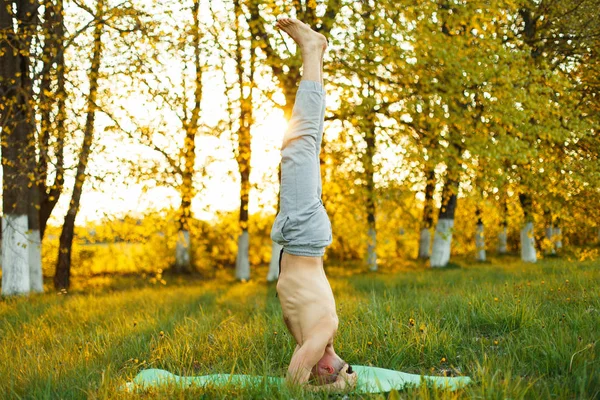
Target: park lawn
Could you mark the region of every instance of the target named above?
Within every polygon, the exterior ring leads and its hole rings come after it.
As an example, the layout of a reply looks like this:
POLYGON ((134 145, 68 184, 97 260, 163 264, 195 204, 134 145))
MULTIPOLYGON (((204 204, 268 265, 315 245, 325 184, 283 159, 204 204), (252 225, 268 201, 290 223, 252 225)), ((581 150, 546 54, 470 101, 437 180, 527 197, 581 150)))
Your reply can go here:
MULTIPOLYGON (((580 262, 557 258, 545 259, 531 266, 511 257, 505 257, 481 264, 460 260, 453 267, 435 271, 407 261, 402 268, 383 266, 380 273, 356 273, 356 265, 326 264, 337 303, 340 323, 335 350, 351 364, 370 365, 416 373, 431 374, 453 373, 471 376, 475 382, 466 389, 453 393, 424 388, 409 389, 398 393, 401 398, 600 398, 600 261, 580 262)), ((254 269, 255 279, 242 284, 230 278, 231 271, 221 271, 222 278, 206 281, 196 278, 163 277, 167 284, 144 277, 97 277, 84 284, 76 282, 69 294, 48 293, 27 298, 2 298, 0 302, 0 398, 126 398, 139 396, 118 389, 144 368, 162 368, 181 375, 199 375, 222 372, 282 376, 295 346, 282 321, 274 285, 265 282, 265 267, 254 269)), ((322 398, 327 396, 262 387, 200 390, 170 387, 141 394, 145 398, 199 398, 204 394, 211 398, 322 398)))

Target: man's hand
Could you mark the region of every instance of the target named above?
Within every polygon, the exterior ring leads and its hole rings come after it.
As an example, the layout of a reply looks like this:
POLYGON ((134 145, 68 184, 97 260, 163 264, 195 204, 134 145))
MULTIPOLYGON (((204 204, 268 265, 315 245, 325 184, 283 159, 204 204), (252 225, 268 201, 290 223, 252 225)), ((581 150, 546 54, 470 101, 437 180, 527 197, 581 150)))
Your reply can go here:
POLYGON ((322 385, 307 385, 304 387, 308 390, 316 392, 322 391, 333 392, 345 392, 354 389, 357 383, 357 372, 348 373, 349 366, 347 363, 339 372, 336 380, 334 383, 322 385))

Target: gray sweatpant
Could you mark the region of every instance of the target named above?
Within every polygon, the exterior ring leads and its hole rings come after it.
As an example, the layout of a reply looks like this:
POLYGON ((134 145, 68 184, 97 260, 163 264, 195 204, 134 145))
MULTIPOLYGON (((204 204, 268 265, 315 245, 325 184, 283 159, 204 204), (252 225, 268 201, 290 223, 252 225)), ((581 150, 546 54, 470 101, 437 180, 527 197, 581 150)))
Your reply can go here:
POLYGON ((318 257, 324 255, 325 249, 332 241, 331 225, 321 199, 322 191, 319 156, 323 134, 325 106, 325 90, 319 82, 303 80, 299 85, 290 123, 284 137, 281 152, 282 158, 280 196, 280 211, 276 218, 271 231, 272 240, 283 246, 283 251, 293 255, 318 257))

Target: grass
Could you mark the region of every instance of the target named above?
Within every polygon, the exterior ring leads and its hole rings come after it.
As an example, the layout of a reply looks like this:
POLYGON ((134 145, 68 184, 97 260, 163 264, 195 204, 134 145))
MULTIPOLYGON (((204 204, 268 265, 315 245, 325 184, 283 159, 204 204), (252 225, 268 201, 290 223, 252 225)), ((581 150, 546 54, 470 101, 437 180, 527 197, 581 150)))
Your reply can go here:
MULTIPOLYGON (((340 320, 336 349, 348 362, 426 374, 460 374, 472 376, 474 383, 463 391, 449 393, 423 387, 368 398, 572 398, 583 399, 600 398, 600 270, 598 261, 577 262, 554 258, 531 265, 506 257, 482 265, 461 260, 450 270, 432 270, 406 261, 402 270, 384 266, 378 274, 357 273, 355 265, 329 265, 328 272, 336 298, 340 320)), ((119 391, 119 387, 145 368, 162 368, 181 375, 198 375, 221 372, 282 376, 295 346, 283 323, 274 285, 265 283, 266 270, 262 266, 253 272, 257 279, 241 284, 228 277, 208 281, 165 276, 166 286, 142 277, 101 277, 77 284, 69 294, 48 293, 27 298, 3 298, 0 302, 0 398, 137 398, 141 395, 119 391)), ((306 398, 326 396, 263 387, 210 389, 206 390, 169 387, 140 394, 145 398, 306 398)))

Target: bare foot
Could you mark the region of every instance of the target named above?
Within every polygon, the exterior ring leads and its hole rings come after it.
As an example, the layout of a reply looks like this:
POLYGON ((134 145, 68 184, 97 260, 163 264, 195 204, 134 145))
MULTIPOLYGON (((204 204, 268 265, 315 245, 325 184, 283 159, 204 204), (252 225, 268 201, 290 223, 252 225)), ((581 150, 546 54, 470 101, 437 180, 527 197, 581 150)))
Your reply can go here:
POLYGON ((282 18, 277 21, 276 27, 289 34, 298 45, 303 53, 309 51, 319 50, 319 51, 324 52, 327 46, 327 39, 321 34, 312 30, 308 25, 296 19, 290 18, 282 18))

